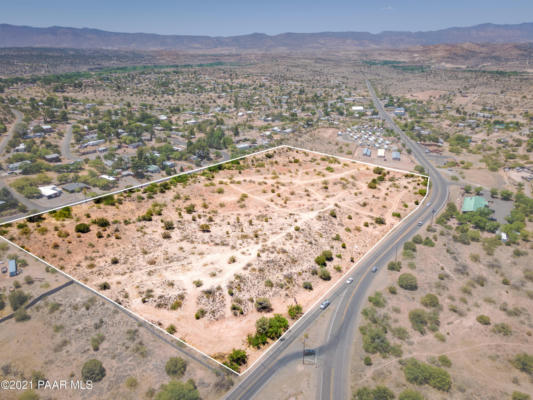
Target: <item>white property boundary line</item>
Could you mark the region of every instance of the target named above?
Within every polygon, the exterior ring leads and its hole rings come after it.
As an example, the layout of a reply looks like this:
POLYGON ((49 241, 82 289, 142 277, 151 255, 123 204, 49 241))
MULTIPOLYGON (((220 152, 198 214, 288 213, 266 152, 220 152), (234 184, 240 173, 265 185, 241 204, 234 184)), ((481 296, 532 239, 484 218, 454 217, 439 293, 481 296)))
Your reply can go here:
MULTIPOLYGON (((1 226, 68 207, 74 206, 89 202, 101 198, 148 186, 152 184, 167 181, 177 176, 193 174, 224 164, 284 148, 310 153, 374 167, 378 167, 402 173, 423 177, 428 179, 425 195, 417 207, 402 219, 377 242, 344 274, 314 303, 309 307, 307 312, 302 315, 291 327, 292 328, 298 325, 304 318, 307 313, 312 310, 355 269, 376 247, 394 231, 408 218, 419 209, 426 199, 429 193, 430 177, 418 173, 384 166, 310 150, 288 145, 280 145, 246 155, 231 159, 159 179, 89 198, 25 216, 1 223, 1 226)), ((246 370, 240 373, 235 371, 193 346, 156 325, 137 313, 130 310, 96 290, 92 288, 65 272, 6 238, 0 235, 0 237, 4 240, 16 248, 39 261, 52 268, 91 292, 109 302, 128 314, 133 315, 144 322, 162 333, 179 342, 236 375, 241 376, 248 372, 266 355, 274 348, 277 343, 289 333, 289 329, 266 349, 246 370)))

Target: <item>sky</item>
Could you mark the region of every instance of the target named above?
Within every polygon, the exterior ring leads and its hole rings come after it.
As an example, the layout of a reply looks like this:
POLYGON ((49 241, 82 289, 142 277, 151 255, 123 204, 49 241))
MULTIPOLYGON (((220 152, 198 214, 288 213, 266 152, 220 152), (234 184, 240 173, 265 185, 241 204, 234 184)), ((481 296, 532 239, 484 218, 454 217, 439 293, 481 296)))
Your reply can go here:
POLYGON ((166 34, 224 36, 253 33, 257 32, 271 34, 290 32, 360 31, 376 33, 387 30, 434 30, 457 26, 468 26, 488 22, 503 24, 512 24, 533 21, 533 0, 525 0, 334 0, 197 0, 193 1, 169 0, 0 0, 0 23, 41 27, 53 26, 82 27, 96 28, 116 32, 138 32, 166 34))

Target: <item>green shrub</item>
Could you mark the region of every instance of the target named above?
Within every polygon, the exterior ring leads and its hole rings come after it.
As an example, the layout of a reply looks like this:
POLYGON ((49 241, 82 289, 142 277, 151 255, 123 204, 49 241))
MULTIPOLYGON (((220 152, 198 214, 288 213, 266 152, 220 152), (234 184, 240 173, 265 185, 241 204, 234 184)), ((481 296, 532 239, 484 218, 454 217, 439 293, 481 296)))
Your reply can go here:
POLYGON ((319 270, 318 275, 320 278, 326 281, 328 281, 331 279, 331 275, 329 271, 326 268, 322 267, 319 270))
POLYGON ((29 299, 30 297, 29 295, 20 290, 15 290, 9 294, 8 299, 12 309, 15 311, 25 304, 29 299))
POLYGON ((413 242, 407 241, 409 242, 405 242, 403 247, 404 251, 407 251, 416 252, 416 244, 413 242))
POLYGON ((405 363, 404 368, 404 374, 407 381, 414 384, 421 385, 427 384, 438 390, 445 391, 449 391, 451 387, 451 378, 449 374, 446 370, 419 361, 413 358, 409 358, 405 363))
POLYGON ((406 389, 400 393, 398 399, 401 400, 425 400, 424 396, 419 392, 415 390, 411 389, 406 389))
POLYGON ((438 358, 439 363, 444 367, 448 368, 452 366, 452 363, 450 359, 445 355, 440 355, 438 358))
POLYGON ((394 394, 391 390, 384 386, 379 385, 372 389, 367 387, 363 387, 357 390, 354 394, 352 400, 391 400, 395 398, 394 394))
POLYGON ((489 325, 491 324, 490 317, 489 317, 485 315, 480 315, 476 317, 477 322, 483 325, 489 325))
POLYGON ((421 298, 421 303, 424 307, 431 308, 435 308, 439 306, 439 301, 437 296, 431 293, 427 294, 421 298))
POLYGON ((409 319, 412 325, 412 328, 422 334, 425 334, 425 329, 428 324, 428 320, 427 315, 425 310, 421 309, 415 309, 409 312, 409 319))
POLYGON ((98 351, 101 344, 102 344, 105 339, 105 337, 102 333, 98 333, 98 334, 92 337, 91 338, 91 346, 93 350, 94 351, 98 351))
POLYGON ((25 308, 22 307, 15 311, 14 316, 16 322, 21 322, 29 320, 31 318, 29 314, 26 312, 25 308))
POLYGON ((187 361, 180 357, 170 357, 166 363, 165 367, 165 371, 169 377, 174 378, 180 378, 184 375, 187 368, 187 361))
POLYGON ((172 400, 176 399, 193 400, 200 400, 200 395, 193 380, 190 379, 186 382, 181 382, 176 380, 172 380, 167 384, 162 384, 159 392, 155 395, 155 400, 172 400))
POLYGON ((517 355, 516 355, 514 359, 512 361, 512 365, 519 370, 526 373, 526 374, 533 375, 533 355, 530 355, 526 353, 521 353, 517 355))
POLYGON ((512 394, 512 400, 529 400, 531 399, 530 395, 521 392, 515 391, 512 394))
POLYGON ((364 360, 364 365, 369 366, 373 365, 372 364, 372 360, 371 357, 367 356, 365 356, 363 362, 364 360))
POLYGON ((504 323, 498 323, 493 326, 492 331, 493 332, 504 336, 508 336, 512 335, 512 330, 510 326, 508 324, 504 323))
POLYGON ((385 299, 380 291, 376 291, 374 295, 368 297, 368 301, 376 307, 381 308, 385 307, 386 303, 385 299))
POLYGON ((401 263, 401 261, 390 261, 387 266, 387 269, 393 271, 400 271, 402 266, 401 263))
POLYGON ((91 222, 96 225, 103 228, 108 227, 110 224, 109 220, 106 219, 106 218, 100 217, 102 218, 93 219, 91 222))
POLYGON ((268 312, 272 311, 272 306, 270 300, 267 298, 257 298, 255 302, 255 307, 257 311, 262 312, 268 312))
POLYGON ((105 377, 106 373, 105 369, 100 361, 96 359, 91 359, 83 364, 81 373, 82 377, 85 381, 99 382, 105 377))
POLYGON ((409 273, 404 273, 399 276, 398 281, 398 285, 403 289, 412 291, 417 290, 418 286, 417 284, 417 280, 415 276, 409 273))
POLYGON ((311 282, 305 281, 302 285, 304 289, 309 290, 313 290, 313 287, 311 282))
POLYGON ((292 305, 288 307, 288 314, 292 320, 297 319, 303 314, 302 306, 297 304, 296 305, 292 305))
POLYGON ((88 224, 84 223, 80 223, 75 226, 75 232, 80 233, 87 233, 90 231, 90 227, 88 224))
POLYGON ((197 310, 195 314, 195 319, 198 319, 196 320, 203 318, 206 314, 206 310, 202 308, 201 308, 197 310))

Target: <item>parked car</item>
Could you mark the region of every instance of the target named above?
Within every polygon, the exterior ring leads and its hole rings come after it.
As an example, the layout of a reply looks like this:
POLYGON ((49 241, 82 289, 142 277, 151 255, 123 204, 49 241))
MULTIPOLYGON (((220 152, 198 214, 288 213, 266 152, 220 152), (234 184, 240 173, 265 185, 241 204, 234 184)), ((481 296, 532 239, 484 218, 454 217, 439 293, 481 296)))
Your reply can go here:
POLYGON ((325 301, 321 303, 320 308, 320 309, 324 310, 325 309, 330 305, 330 301, 329 300, 325 300, 325 301))
POLYGON ((2 273, 7 273, 7 267, 3 267, 1 270, 2 273))

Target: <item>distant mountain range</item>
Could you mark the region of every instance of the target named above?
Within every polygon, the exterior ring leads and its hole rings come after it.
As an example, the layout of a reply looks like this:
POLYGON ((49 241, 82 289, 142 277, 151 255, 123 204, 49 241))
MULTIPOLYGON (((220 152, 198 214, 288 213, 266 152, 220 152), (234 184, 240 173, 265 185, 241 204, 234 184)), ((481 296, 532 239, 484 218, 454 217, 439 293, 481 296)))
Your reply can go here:
POLYGON ((456 27, 440 30, 419 32, 397 31, 387 31, 376 34, 364 32, 285 33, 277 35, 269 35, 258 33, 237 36, 223 37, 172 35, 163 35, 143 33, 118 33, 86 28, 51 27, 41 28, 0 24, 0 47, 39 47, 89 49, 156 50, 202 51, 228 49, 243 51, 248 50, 262 51, 267 50, 301 50, 367 48, 393 48, 423 45, 452 44, 472 42, 473 43, 533 43, 533 23, 526 23, 511 25, 501 25, 488 23, 469 27, 456 27))

